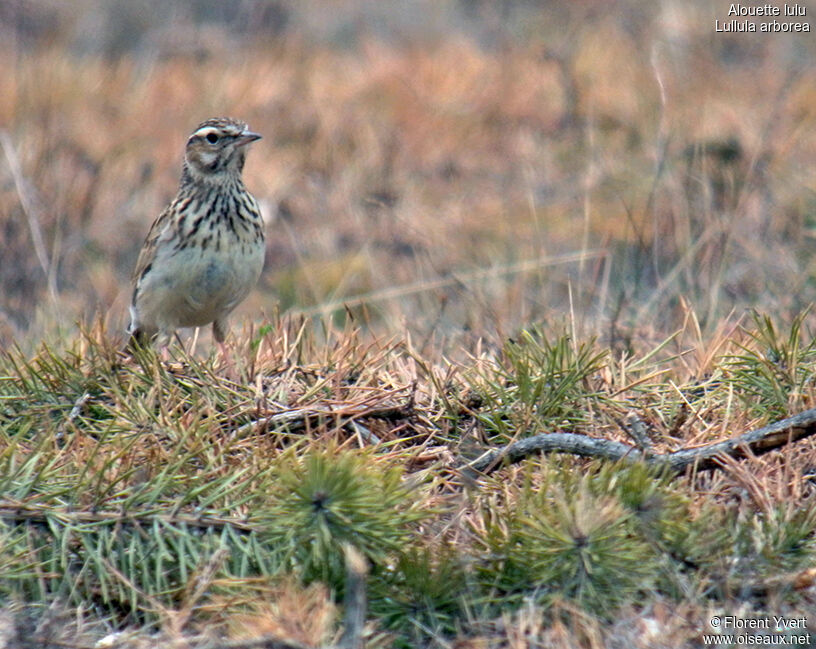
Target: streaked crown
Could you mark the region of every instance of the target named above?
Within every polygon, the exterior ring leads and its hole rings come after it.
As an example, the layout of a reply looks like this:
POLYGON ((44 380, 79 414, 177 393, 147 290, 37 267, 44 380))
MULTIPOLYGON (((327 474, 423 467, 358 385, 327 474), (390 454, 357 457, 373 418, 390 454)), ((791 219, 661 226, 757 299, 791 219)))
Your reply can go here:
POLYGON ((261 138, 259 134, 252 132, 244 122, 230 118, 214 118, 202 122, 190 136, 186 146, 184 171, 182 182, 197 181, 211 183, 229 182, 240 176, 245 161, 246 145, 261 138))

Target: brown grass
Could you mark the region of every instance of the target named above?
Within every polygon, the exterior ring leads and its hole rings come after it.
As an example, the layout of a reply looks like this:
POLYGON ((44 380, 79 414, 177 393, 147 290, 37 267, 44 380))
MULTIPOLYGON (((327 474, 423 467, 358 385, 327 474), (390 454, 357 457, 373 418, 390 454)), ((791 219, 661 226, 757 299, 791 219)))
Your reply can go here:
MULTIPOLYGON (((816 155, 816 48, 811 36, 714 35, 711 3, 689 2, 676 8, 643 1, 557 3, 534 9, 511 1, 505 14, 488 3, 473 3, 474 18, 419 32, 397 22, 392 33, 360 18, 350 37, 315 35, 322 11, 336 12, 338 25, 367 6, 344 2, 285 4, 292 21, 281 34, 178 18, 177 31, 114 54, 78 46, 82 18, 100 8, 90 0, 77 3, 76 15, 47 3, 25 0, 18 7, 46 25, 35 39, 11 19, 0 35, 0 347, 20 346, 22 357, 50 356, 40 342, 57 339, 56 350, 80 348, 78 375, 94 378, 101 348, 111 354, 126 322, 130 272, 150 223, 176 190, 184 139, 199 120, 222 113, 240 117, 265 136, 249 156, 245 180, 262 205, 268 225, 267 264, 258 288, 235 314, 230 350, 239 364, 229 379, 209 359, 191 375, 189 366, 128 365, 87 405, 71 385, 50 385, 55 399, 32 398, 31 413, 15 411, 19 395, 0 402, 0 422, 31 418, 32 430, 70 443, 54 451, 67 463, 134 489, 155 478, 193 429, 190 450, 212 473, 188 476, 194 484, 280 460, 292 436, 270 436, 261 416, 303 409, 413 405, 411 421, 367 421, 365 430, 327 418, 306 426, 302 446, 338 442, 344 449, 369 446, 371 433, 387 447, 383 457, 422 479, 493 442, 467 403, 477 376, 493 376, 507 340, 538 323, 549 333, 570 330, 574 344, 595 335, 610 356, 586 386, 611 398, 602 406, 589 403, 581 432, 624 440, 620 422, 635 411, 653 435, 660 451, 705 444, 760 426, 766 415, 746 406, 723 378, 722 357, 751 346, 747 306, 772 314, 781 331, 816 295, 812 249, 816 155), (141 434, 138 444, 112 438, 110 454, 98 454, 93 406, 109 410, 111 431, 141 434), (77 324, 103 320, 106 331, 78 344, 77 324), (199 387, 194 408, 185 395, 199 387)), ((693 646, 717 609, 696 591, 680 602, 657 598, 611 625, 573 608, 526 607, 482 620, 437 644, 456 647, 693 646)), ((753 515, 794 508, 812 493, 813 442, 805 441, 782 451, 677 482, 694 513, 713 503, 753 515)), ((425 529, 427 547, 471 551, 486 528, 485 511, 518 500, 520 486, 548 481, 549 464, 536 461, 529 467, 508 467, 464 494, 440 478, 424 503, 443 512, 425 529)), ((334 607, 320 586, 248 584, 248 602, 230 634, 271 632, 317 646, 337 630, 334 607), (292 611, 313 611, 312 626, 292 611)), ((792 410, 814 406, 811 382, 785 404, 792 410)), ((211 344, 203 331, 193 355, 205 357, 211 344)), ((809 312, 802 328, 809 341, 816 316, 809 312)), ((19 383, 10 364, 5 386, 19 383)), ((453 1, 437 5, 459 17, 453 1)))

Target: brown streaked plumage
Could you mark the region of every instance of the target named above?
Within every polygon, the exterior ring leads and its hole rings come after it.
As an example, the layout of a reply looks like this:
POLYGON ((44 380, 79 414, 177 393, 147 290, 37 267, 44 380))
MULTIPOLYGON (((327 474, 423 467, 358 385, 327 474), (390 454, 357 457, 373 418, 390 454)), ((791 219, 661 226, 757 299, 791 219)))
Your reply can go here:
POLYGON ((264 226, 257 202, 244 186, 242 174, 248 144, 261 138, 242 122, 229 118, 215 118, 201 123, 188 139, 179 190, 175 198, 152 224, 139 256, 133 276, 130 335, 141 343, 155 338, 159 347, 166 347, 176 329, 212 324, 214 339, 221 344, 227 332, 227 317, 255 285, 262 269, 265 249, 264 226))

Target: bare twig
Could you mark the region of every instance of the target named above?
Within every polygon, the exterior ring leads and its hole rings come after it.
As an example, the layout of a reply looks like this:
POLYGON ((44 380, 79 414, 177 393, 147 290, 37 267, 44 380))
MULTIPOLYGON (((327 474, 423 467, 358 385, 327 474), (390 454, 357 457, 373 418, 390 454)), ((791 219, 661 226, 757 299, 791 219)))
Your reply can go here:
POLYGON ((16 150, 9 134, 4 130, 0 130, 0 146, 3 150, 18 196, 20 205, 27 220, 35 253, 42 270, 46 278, 50 295, 54 303, 57 304, 57 294, 55 276, 46 249, 40 221, 40 212, 35 201, 31 198, 16 150))
POLYGON ((459 468, 467 474, 474 472, 483 473, 491 473, 506 463, 516 463, 534 454, 557 452, 610 460, 619 460, 631 455, 632 459, 642 459, 642 454, 637 448, 617 441, 591 438, 585 435, 570 433, 545 433, 522 439, 501 448, 488 451, 475 460, 459 468))
POLYGON ((558 433, 540 434, 517 441, 502 448, 489 451, 459 469, 469 475, 473 472, 490 473, 506 463, 516 463, 533 454, 557 452, 610 460, 643 460, 655 466, 664 466, 676 473, 680 473, 690 466, 695 466, 697 470, 711 470, 721 468, 721 457, 743 458, 761 455, 785 445, 816 434, 816 409, 811 409, 731 439, 692 449, 685 449, 670 453, 645 455, 640 449, 625 443, 609 440, 591 438, 585 435, 570 433, 558 433))
POLYGON ((632 413, 627 417, 626 424, 623 428, 626 433, 633 439, 639 449, 645 452, 649 451, 652 445, 648 435, 646 425, 637 413, 632 413))
POLYGON ((395 420, 404 419, 410 416, 411 408, 404 406, 364 407, 355 406, 347 406, 334 409, 329 407, 308 407, 282 412, 255 420, 241 426, 234 432, 238 436, 255 430, 273 428, 285 426, 291 430, 305 428, 308 422, 312 423, 327 417, 338 417, 352 420, 370 418, 374 419, 395 420))
POLYGON ((43 524, 55 519, 71 525, 101 523, 124 524, 148 521, 152 522, 157 520, 170 525, 181 525, 201 529, 211 528, 220 530, 228 527, 244 533, 253 532, 255 528, 242 520, 178 514, 174 515, 160 515, 155 513, 86 511, 71 511, 67 509, 29 503, 24 503, 3 498, 0 502, 0 520, 27 522, 37 524, 43 524))
POLYGON ((353 420, 349 424, 351 428, 359 437, 362 441, 375 446, 381 444, 381 439, 366 427, 353 420))
POLYGON ((75 402, 64 425, 59 428, 55 436, 56 442, 61 443, 65 436, 67 427, 75 421, 82 413, 91 397, 90 392, 84 392, 75 402))

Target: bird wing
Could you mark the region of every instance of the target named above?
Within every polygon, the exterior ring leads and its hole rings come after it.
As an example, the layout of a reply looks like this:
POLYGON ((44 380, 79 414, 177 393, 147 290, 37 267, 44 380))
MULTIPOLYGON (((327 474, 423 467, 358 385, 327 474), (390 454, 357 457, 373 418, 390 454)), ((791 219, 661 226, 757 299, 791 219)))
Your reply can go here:
POLYGON ((175 211, 175 200, 155 219, 146 237, 138 258, 132 277, 132 282, 134 289, 133 296, 135 300, 140 281, 153 262, 156 257, 159 240, 163 238, 173 237, 174 232, 178 227, 178 220, 171 217, 175 211))

